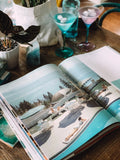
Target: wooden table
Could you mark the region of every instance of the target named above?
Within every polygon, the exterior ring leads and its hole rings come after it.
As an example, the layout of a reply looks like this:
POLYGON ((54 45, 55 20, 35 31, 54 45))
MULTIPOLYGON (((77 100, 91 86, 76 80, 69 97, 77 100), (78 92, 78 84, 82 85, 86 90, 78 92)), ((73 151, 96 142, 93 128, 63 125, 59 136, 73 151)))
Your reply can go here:
MULTIPOLYGON (((119 160, 120 158, 120 128, 116 130, 102 138, 101 140, 88 149, 82 153, 75 157, 71 158, 71 160, 119 160)), ((91 41, 95 44, 96 44, 96 49, 106 45, 109 45, 115 49, 120 52, 120 36, 117 35, 102 28, 98 27, 95 26, 97 25, 93 25, 90 30, 89 39, 91 41)), ((19 142, 13 149, 12 149, 7 146, 1 142, 0 143, 0 160, 30 160, 29 158, 22 147, 19 142)), ((26 52, 25 48, 21 47, 19 59, 19 67, 14 70, 11 71, 13 76, 11 80, 16 79, 22 76, 35 68, 36 67, 31 67, 27 66, 26 61, 26 52)), ((40 53, 41 59, 41 65, 43 65, 49 63, 53 63, 58 64, 64 59, 57 57, 54 52, 54 51, 57 46, 54 46, 50 47, 41 47, 40 53)), ((78 43, 85 40, 85 29, 84 25, 80 23, 79 26, 79 35, 77 39, 78 43)), ((76 49, 72 41, 68 41, 68 45, 70 45, 74 50, 74 55, 78 54, 82 54, 85 53, 77 49, 76 49)))
MULTIPOLYGON (((115 49, 120 52, 120 36, 117 35, 109 31, 102 28, 97 25, 97 22, 96 22, 90 27, 90 31, 88 39, 89 40, 96 45, 96 49, 97 49, 103 46, 108 45, 109 45, 115 49)), ((47 47, 40 47, 40 58, 41 62, 40 66, 50 63, 54 63, 58 65, 64 59, 56 56, 55 54, 55 50, 58 46, 59 48, 59 43, 58 45, 47 47)), ((22 76, 32 70, 36 68, 37 67, 31 67, 27 66, 26 59, 26 48, 21 46, 20 48, 19 63, 19 67, 16 69, 11 71, 13 74, 13 76, 11 80, 18 78, 22 76)), ((83 23, 80 18, 79 23, 79 33, 77 39, 77 43, 79 43, 83 41, 85 41, 86 32, 84 23, 83 23)), ((70 41, 68 38, 67 41, 67 45, 69 45, 74 51, 74 55, 81 54, 85 53, 84 52, 79 50, 80 49, 76 48, 76 42, 70 41)))

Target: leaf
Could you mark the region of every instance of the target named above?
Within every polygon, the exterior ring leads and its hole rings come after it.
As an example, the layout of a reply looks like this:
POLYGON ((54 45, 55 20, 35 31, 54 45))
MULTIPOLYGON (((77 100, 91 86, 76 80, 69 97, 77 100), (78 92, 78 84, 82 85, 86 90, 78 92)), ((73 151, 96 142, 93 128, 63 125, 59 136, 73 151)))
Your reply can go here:
POLYGON ((13 26, 13 30, 12 33, 17 33, 25 30, 24 29, 22 26, 13 26))
POLYGON ((24 31, 26 32, 30 35, 29 36, 28 38, 30 42, 32 38, 32 40, 39 34, 40 30, 40 26, 35 26, 34 25, 30 26, 27 30, 24 31))
POLYGON ((40 30, 40 26, 37 26, 33 25, 28 28, 26 29, 28 30, 23 30, 25 29, 21 26, 13 26, 12 20, 9 17, 9 16, 0 10, 0 31, 6 35, 8 36, 6 37, 13 39, 18 42, 21 43, 27 43, 31 41, 39 34, 40 30))
POLYGON ((35 25, 31 26, 26 30, 23 30, 19 32, 9 34, 9 36, 8 34, 9 38, 11 38, 20 43, 27 43, 31 41, 35 38, 37 38, 35 37, 39 34, 40 30, 40 26, 33 26, 35 25))
POLYGON ((6 35, 8 35, 9 32, 10 34, 13 30, 13 25, 12 21, 7 14, 6 14, 0 10, 0 31, 6 35))

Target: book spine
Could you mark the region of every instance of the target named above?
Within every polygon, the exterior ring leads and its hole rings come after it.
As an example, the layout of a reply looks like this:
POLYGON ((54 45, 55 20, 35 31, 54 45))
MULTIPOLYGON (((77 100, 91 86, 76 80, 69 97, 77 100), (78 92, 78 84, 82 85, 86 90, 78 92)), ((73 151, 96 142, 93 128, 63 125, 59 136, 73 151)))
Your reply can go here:
POLYGON ((7 64, 6 63, 2 65, 0 63, 0 78, 2 76, 7 69, 7 64))
POLYGON ((5 71, 1 77, 0 75, 0 85, 4 84, 4 83, 8 82, 8 81, 10 77, 10 72, 6 71, 5 71))

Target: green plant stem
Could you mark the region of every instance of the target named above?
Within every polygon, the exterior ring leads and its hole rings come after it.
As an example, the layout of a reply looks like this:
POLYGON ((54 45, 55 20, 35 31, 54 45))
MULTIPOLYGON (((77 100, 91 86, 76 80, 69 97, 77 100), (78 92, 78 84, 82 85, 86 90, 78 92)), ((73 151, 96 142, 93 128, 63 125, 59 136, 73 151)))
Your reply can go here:
POLYGON ((6 41, 7 36, 5 34, 4 39, 6 41))
POLYGON ((27 7, 33 7, 44 3, 48 0, 22 0, 22 6, 27 7))
POLYGON ((26 0, 27 7, 30 7, 30 0, 26 0))
POLYGON ((27 7, 26 1, 24 0, 22 0, 22 6, 27 7))

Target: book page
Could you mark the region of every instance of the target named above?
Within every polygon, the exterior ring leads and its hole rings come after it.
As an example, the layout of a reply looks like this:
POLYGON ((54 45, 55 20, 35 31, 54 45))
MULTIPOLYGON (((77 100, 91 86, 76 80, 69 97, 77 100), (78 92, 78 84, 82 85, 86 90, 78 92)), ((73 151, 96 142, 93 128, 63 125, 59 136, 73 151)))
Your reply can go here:
MULTIPOLYGON (((25 126, 32 136, 37 143, 41 150, 48 159, 52 158, 61 159, 65 157, 90 140, 96 135, 109 127, 116 125, 118 123, 117 119, 116 119, 91 98, 85 91, 75 86, 73 82, 68 80, 65 76, 57 66, 52 64, 50 64, 41 67, 35 70, 16 80, 1 86, 0 87, 0 91, 7 101, 11 105, 12 109, 10 107, 1 96, 1 102, 2 109, 7 118, 11 121, 12 118, 11 126, 17 123, 15 127, 20 129, 20 128, 25 125, 25 126), (18 121, 19 117, 23 125, 18 121), (101 123, 98 122, 102 119, 101 123), (94 132, 92 131, 94 127, 94 132), (76 143, 79 141, 81 143, 76 143)), ((31 146, 26 144, 25 144, 24 140, 21 139, 22 143, 27 147, 31 146)), ((96 80, 99 79, 96 75, 96 80)), ((21 133, 25 132, 23 129, 21 133)), ((22 135, 19 136, 22 137, 22 135)))
MULTIPOLYGON (((115 117, 120 121, 120 111, 119 106, 120 92, 118 88, 113 85, 114 73, 113 69, 111 73, 111 64, 109 69, 109 64, 109 63, 103 63, 105 59, 101 57, 107 57, 104 55, 108 55, 109 52, 107 51, 109 50, 111 51, 110 55, 115 55, 116 59, 119 58, 120 58, 120 56, 115 50, 115 53, 113 49, 107 46, 82 55, 80 55, 74 56, 67 59, 60 63, 59 67, 72 79, 73 79, 74 83, 87 92, 98 102, 105 108, 111 112, 114 116, 115 117), (110 106, 114 101, 114 105, 110 106), (111 77, 110 75, 109 75, 109 70, 110 70, 111 77), (98 54, 98 58, 96 58, 97 56, 97 52, 98 54), (101 53, 103 56, 100 57, 101 53), (102 66, 104 65, 104 66, 107 66, 105 67, 102 66), (94 57, 95 54, 95 59, 94 57), (101 65, 102 62, 103 64, 101 65), (109 76, 109 80, 108 78, 109 76), (117 104, 116 102, 117 100, 117 104)), ((115 77, 119 77, 119 73, 118 71, 115 71, 115 77)), ((112 58, 108 58, 108 59, 112 59, 115 56, 112 56, 112 58)), ((118 68, 117 70, 120 68, 118 66, 118 68)), ((119 66, 120 62, 118 65, 119 66)), ((116 67, 117 69, 117 64, 116 67)))
POLYGON ((109 83, 102 78, 96 72, 90 68, 89 67, 88 65, 83 62, 82 63, 81 57, 84 57, 84 55, 77 55, 79 56, 74 56, 63 61, 59 66, 67 75, 69 77, 74 81, 74 83, 87 92, 98 101, 100 102, 102 106, 106 108, 107 107, 113 102, 117 99, 120 98, 120 92, 114 87, 109 83))
POLYGON ((104 46, 106 47, 103 47, 99 49, 93 51, 89 53, 81 55, 77 57, 79 59, 90 68, 94 71, 101 77, 107 81, 112 84, 117 88, 120 90, 120 69, 119 71, 120 65, 120 54, 115 50, 108 46, 104 46))
MULTIPOLYGON (((25 130, 24 124, 21 123, 16 115, 11 111, 13 110, 2 96, 0 96, 0 104, 5 113, 7 118, 8 118, 12 128, 16 129, 15 132, 19 139, 29 156, 35 158, 36 156, 36 160, 38 160, 42 159, 42 156, 47 158, 62 159, 70 154, 74 154, 74 151, 79 148, 83 147, 83 149, 86 144, 88 148, 88 146, 87 142, 90 142, 91 139, 94 143, 94 137, 97 142, 97 137, 99 140, 99 136, 110 131, 110 130, 119 126, 119 124, 117 120, 110 114, 103 109, 101 111, 101 107, 91 99, 88 100, 90 101, 84 102, 78 106, 74 105, 72 106, 64 112, 63 113, 61 112, 57 117, 53 114, 51 115, 56 117, 52 119, 47 118, 44 122, 40 120, 39 119, 39 123, 30 128, 28 132, 26 128, 25 130), (39 132, 32 134, 32 135, 38 144, 40 148, 39 153, 40 154, 41 153, 40 157, 38 157, 38 152, 36 147, 34 147, 35 143, 34 144, 35 141, 30 141, 32 140, 29 131, 33 130, 33 128, 39 129, 39 132), (36 153, 35 155, 35 151, 36 149, 36 153)), ((67 107, 69 107, 68 104, 67 107)))
MULTIPOLYGON (((115 50, 112 48, 108 46, 106 46, 91 52, 90 53, 78 56, 78 60, 79 59, 90 68, 94 71, 101 77, 111 84, 119 91, 120 91, 120 53, 115 50)), ((113 116, 117 118, 120 122, 120 92, 117 92, 114 88, 112 92, 113 93, 117 93, 118 97, 115 98, 117 98, 115 102, 114 100, 113 103, 109 106, 108 111, 113 114, 113 116)), ((111 95, 113 96, 113 94, 111 95)))

